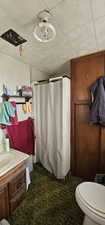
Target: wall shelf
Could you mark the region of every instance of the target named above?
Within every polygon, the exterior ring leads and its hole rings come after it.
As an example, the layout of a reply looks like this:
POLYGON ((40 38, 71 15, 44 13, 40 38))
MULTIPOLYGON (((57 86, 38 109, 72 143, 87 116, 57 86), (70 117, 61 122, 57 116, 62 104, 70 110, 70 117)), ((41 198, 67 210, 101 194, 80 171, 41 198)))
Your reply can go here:
POLYGON ((13 95, 9 95, 10 98, 25 98, 25 96, 13 95))
MULTIPOLYGON (((9 99, 15 98, 18 99, 24 99, 24 101, 20 101, 22 100, 19 101, 16 101, 16 104, 24 104, 29 101, 32 97, 26 96, 12 95, 8 95, 9 99)), ((2 95, 1 97, 3 97, 2 95)), ((30 103, 32 103, 31 101, 30 103)))
MULTIPOLYGON (((31 97, 29 96, 25 96, 13 95, 8 95, 8 97, 13 98, 32 98, 32 95, 31 97)), ((2 95, 1 97, 3 97, 2 95)))

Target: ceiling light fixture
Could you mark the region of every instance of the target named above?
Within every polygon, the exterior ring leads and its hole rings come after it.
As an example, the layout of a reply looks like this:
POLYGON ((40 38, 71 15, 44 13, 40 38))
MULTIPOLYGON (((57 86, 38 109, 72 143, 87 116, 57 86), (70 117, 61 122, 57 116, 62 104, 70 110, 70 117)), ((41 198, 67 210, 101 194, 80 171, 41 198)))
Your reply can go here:
POLYGON ((50 15, 49 11, 45 10, 41 12, 40 12, 37 17, 38 21, 36 26, 35 26, 33 34, 36 39, 41 42, 47 42, 51 41, 55 38, 56 34, 56 31, 54 27, 51 23, 48 22, 50 17, 51 17, 51 13, 50 15))

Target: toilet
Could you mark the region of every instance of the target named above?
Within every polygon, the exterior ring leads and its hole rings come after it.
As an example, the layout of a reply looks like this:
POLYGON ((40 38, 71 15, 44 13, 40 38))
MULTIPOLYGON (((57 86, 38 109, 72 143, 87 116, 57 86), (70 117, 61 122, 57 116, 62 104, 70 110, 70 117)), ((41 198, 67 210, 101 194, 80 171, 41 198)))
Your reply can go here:
POLYGON ((2 219, 0 222, 0 225, 10 225, 8 221, 6 219, 2 219))
POLYGON ((76 200, 79 206, 84 213, 85 215, 83 223, 83 225, 105 225, 105 186, 102 185, 97 183, 89 182, 84 182, 80 184, 77 187, 75 192, 76 200))

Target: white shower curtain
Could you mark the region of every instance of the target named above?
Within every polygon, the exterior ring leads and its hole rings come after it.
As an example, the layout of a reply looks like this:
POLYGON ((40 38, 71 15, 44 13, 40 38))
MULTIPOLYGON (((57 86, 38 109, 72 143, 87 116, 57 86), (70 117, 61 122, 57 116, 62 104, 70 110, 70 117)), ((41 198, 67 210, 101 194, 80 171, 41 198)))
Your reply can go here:
POLYGON ((34 97, 34 112, 35 126, 36 142, 36 146, 35 153, 37 158, 47 170, 54 174, 57 178, 64 178, 67 174, 70 169, 70 79, 69 79, 65 77, 65 78, 59 80, 55 82, 51 82, 44 84, 42 84, 34 85, 34 91, 33 89, 34 97))

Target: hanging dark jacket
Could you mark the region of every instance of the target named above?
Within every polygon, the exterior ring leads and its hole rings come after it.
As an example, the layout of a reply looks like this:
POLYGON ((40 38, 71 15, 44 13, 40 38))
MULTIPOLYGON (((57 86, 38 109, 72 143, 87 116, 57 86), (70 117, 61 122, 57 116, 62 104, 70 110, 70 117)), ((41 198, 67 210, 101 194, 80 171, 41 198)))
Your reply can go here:
POLYGON ((105 76, 104 76, 100 77, 100 78, 96 80, 96 82, 91 85, 90 89, 93 99, 92 103, 91 101, 90 112, 90 122, 93 124, 99 124, 103 126, 105 126, 105 76))

